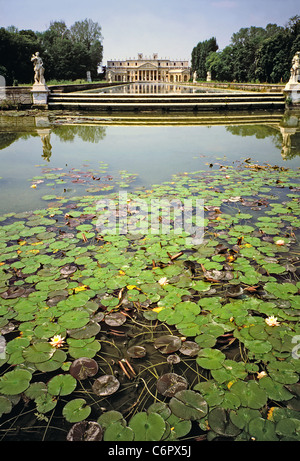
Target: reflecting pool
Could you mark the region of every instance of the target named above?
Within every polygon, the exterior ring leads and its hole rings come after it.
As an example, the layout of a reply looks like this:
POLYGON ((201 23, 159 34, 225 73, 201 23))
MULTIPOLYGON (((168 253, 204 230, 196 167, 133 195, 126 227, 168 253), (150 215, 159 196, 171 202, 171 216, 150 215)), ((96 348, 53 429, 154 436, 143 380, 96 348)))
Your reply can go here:
POLYGON ((100 195, 124 186, 129 190, 137 188, 148 188, 172 179, 172 175, 182 172, 189 172, 201 170, 217 170, 223 165, 231 165, 236 161, 250 158, 251 162, 266 163, 294 169, 299 168, 299 157, 300 149, 298 128, 292 127, 290 122, 281 123, 284 118, 281 114, 244 114, 239 118, 238 114, 194 116, 171 116, 163 117, 146 115, 137 117, 120 115, 108 116, 85 115, 81 116, 77 114, 65 115, 52 114, 48 117, 0 117, 0 153, 1 157, 0 188, 0 213, 23 211, 39 208, 45 204, 41 198, 46 194, 59 194, 65 197, 95 193, 100 195), (48 174, 48 181, 42 176, 48 174))
POLYGON ((228 89, 214 89, 209 87, 205 88, 206 87, 201 88, 194 86, 187 86, 175 84, 157 83, 131 83, 129 84, 119 85, 110 87, 92 90, 86 90, 86 92, 93 93, 109 93, 132 94, 176 94, 199 93, 216 93, 228 92, 228 89))

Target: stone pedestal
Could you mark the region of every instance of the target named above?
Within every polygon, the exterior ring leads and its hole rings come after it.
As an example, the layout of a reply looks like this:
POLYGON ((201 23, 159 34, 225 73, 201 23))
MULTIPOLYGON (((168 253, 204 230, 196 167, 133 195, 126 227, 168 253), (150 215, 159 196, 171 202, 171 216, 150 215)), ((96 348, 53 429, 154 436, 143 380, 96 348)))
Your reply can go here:
POLYGON ((288 82, 285 87, 284 90, 285 95, 286 93, 287 98, 289 98, 291 102, 291 104, 300 104, 300 82, 296 83, 294 82, 288 82))
POLYGON ((47 106, 48 96, 50 92, 50 91, 46 84, 43 84, 35 83, 32 88, 31 93, 32 91, 33 101, 33 105, 36 106, 47 106))

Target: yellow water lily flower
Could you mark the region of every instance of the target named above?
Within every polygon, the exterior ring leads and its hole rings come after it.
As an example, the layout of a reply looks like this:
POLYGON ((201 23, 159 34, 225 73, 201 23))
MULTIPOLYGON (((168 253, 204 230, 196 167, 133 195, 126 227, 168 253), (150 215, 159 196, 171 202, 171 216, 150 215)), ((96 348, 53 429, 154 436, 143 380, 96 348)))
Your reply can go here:
POLYGON ((129 290, 138 289, 139 291, 139 288, 135 285, 127 285, 127 289, 129 290))
POLYGON ((162 309, 163 311, 164 307, 155 307, 157 308, 154 308, 151 310, 157 313, 159 313, 162 309))
POLYGON ((60 335, 54 335, 56 336, 52 337, 50 342, 51 346, 58 348, 60 347, 64 344, 64 340, 65 338, 60 335))
POLYGON ((279 239, 275 241, 275 244, 279 246, 281 246, 285 245, 285 241, 283 239, 279 239))
POLYGON ((273 420, 273 414, 275 407, 271 407, 268 412, 267 417, 268 420, 273 420))
POLYGON ((271 316, 269 316, 269 317, 265 319, 265 323, 266 322, 268 326, 278 326, 281 324, 277 321, 277 317, 271 316))
POLYGON ((87 290, 88 288, 88 286, 86 285, 81 285, 83 286, 79 286, 74 288, 74 292, 76 293, 87 290))

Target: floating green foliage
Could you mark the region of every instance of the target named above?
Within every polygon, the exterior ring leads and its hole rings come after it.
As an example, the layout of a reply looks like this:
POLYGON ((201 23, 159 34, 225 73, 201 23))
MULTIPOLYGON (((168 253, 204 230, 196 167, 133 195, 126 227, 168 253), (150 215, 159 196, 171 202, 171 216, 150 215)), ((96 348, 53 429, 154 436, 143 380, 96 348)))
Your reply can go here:
MULTIPOLYGON (((27 424, 22 410, 26 404, 35 417, 30 430, 44 428, 43 440, 52 430, 52 438, 58 436, 54 424, 60 424, 62 416, 70 438, 89 439, 93 429, 103 441, 173 441, 196 436, 212 440, 299 440, 299 298, 299 201, 297 197, 299 172, 267 166, 244 165, 238 162, 234 166, 226 165, 218 171, 204 171, 174 175, 172 180, 149 189, 132 189, 136 175, 121 171, 115 179, 106 174, 107 164, 97 171, 44 168, 31 182, 38 186, 55 184, 54 193, 42 195, 48 208, 24 213, 9 213, 1 218, 0 239, 0 326, 5 352, 0 354, 0 409, 4 438, 13 439, 11 428, 27 424), (171 219, 170 233, 149 233, 146 226, 139 231, 121 235, 100 233, 96 227, 99 198, 108 197, 116 202, 119 186, 128 189, 128 203, 131 208, 130 220, 138 200, 188 198, 196 197, 204 200, 204 239, 195 244, 187 232, 174 233, 175 214, 171 219), (56 194, 59 187, 68 188, 72 184, 81 185, 91 195, 72 197, 70 193, 56 194), (16 422, 10 414, 22 406, 16 422)), ((164 210, 159 210, 160 223, 165 221, 164 210)))

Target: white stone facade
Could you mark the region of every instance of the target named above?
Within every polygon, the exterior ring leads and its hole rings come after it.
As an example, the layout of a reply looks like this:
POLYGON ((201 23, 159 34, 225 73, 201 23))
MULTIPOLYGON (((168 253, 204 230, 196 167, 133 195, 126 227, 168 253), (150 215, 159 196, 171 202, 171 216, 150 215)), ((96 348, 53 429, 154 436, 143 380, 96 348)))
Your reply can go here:
POLYGON ((188 82, 190 78, 190 69, 188 61, 178 60, 174 61, 167 59, 159 59, 157 54, 155 54, 151 57, 145 57, 140 52, 137 59, 115 60, 108 61, 106 70, 107 80, 111 82, 156 82, 179 83, 188 82))

